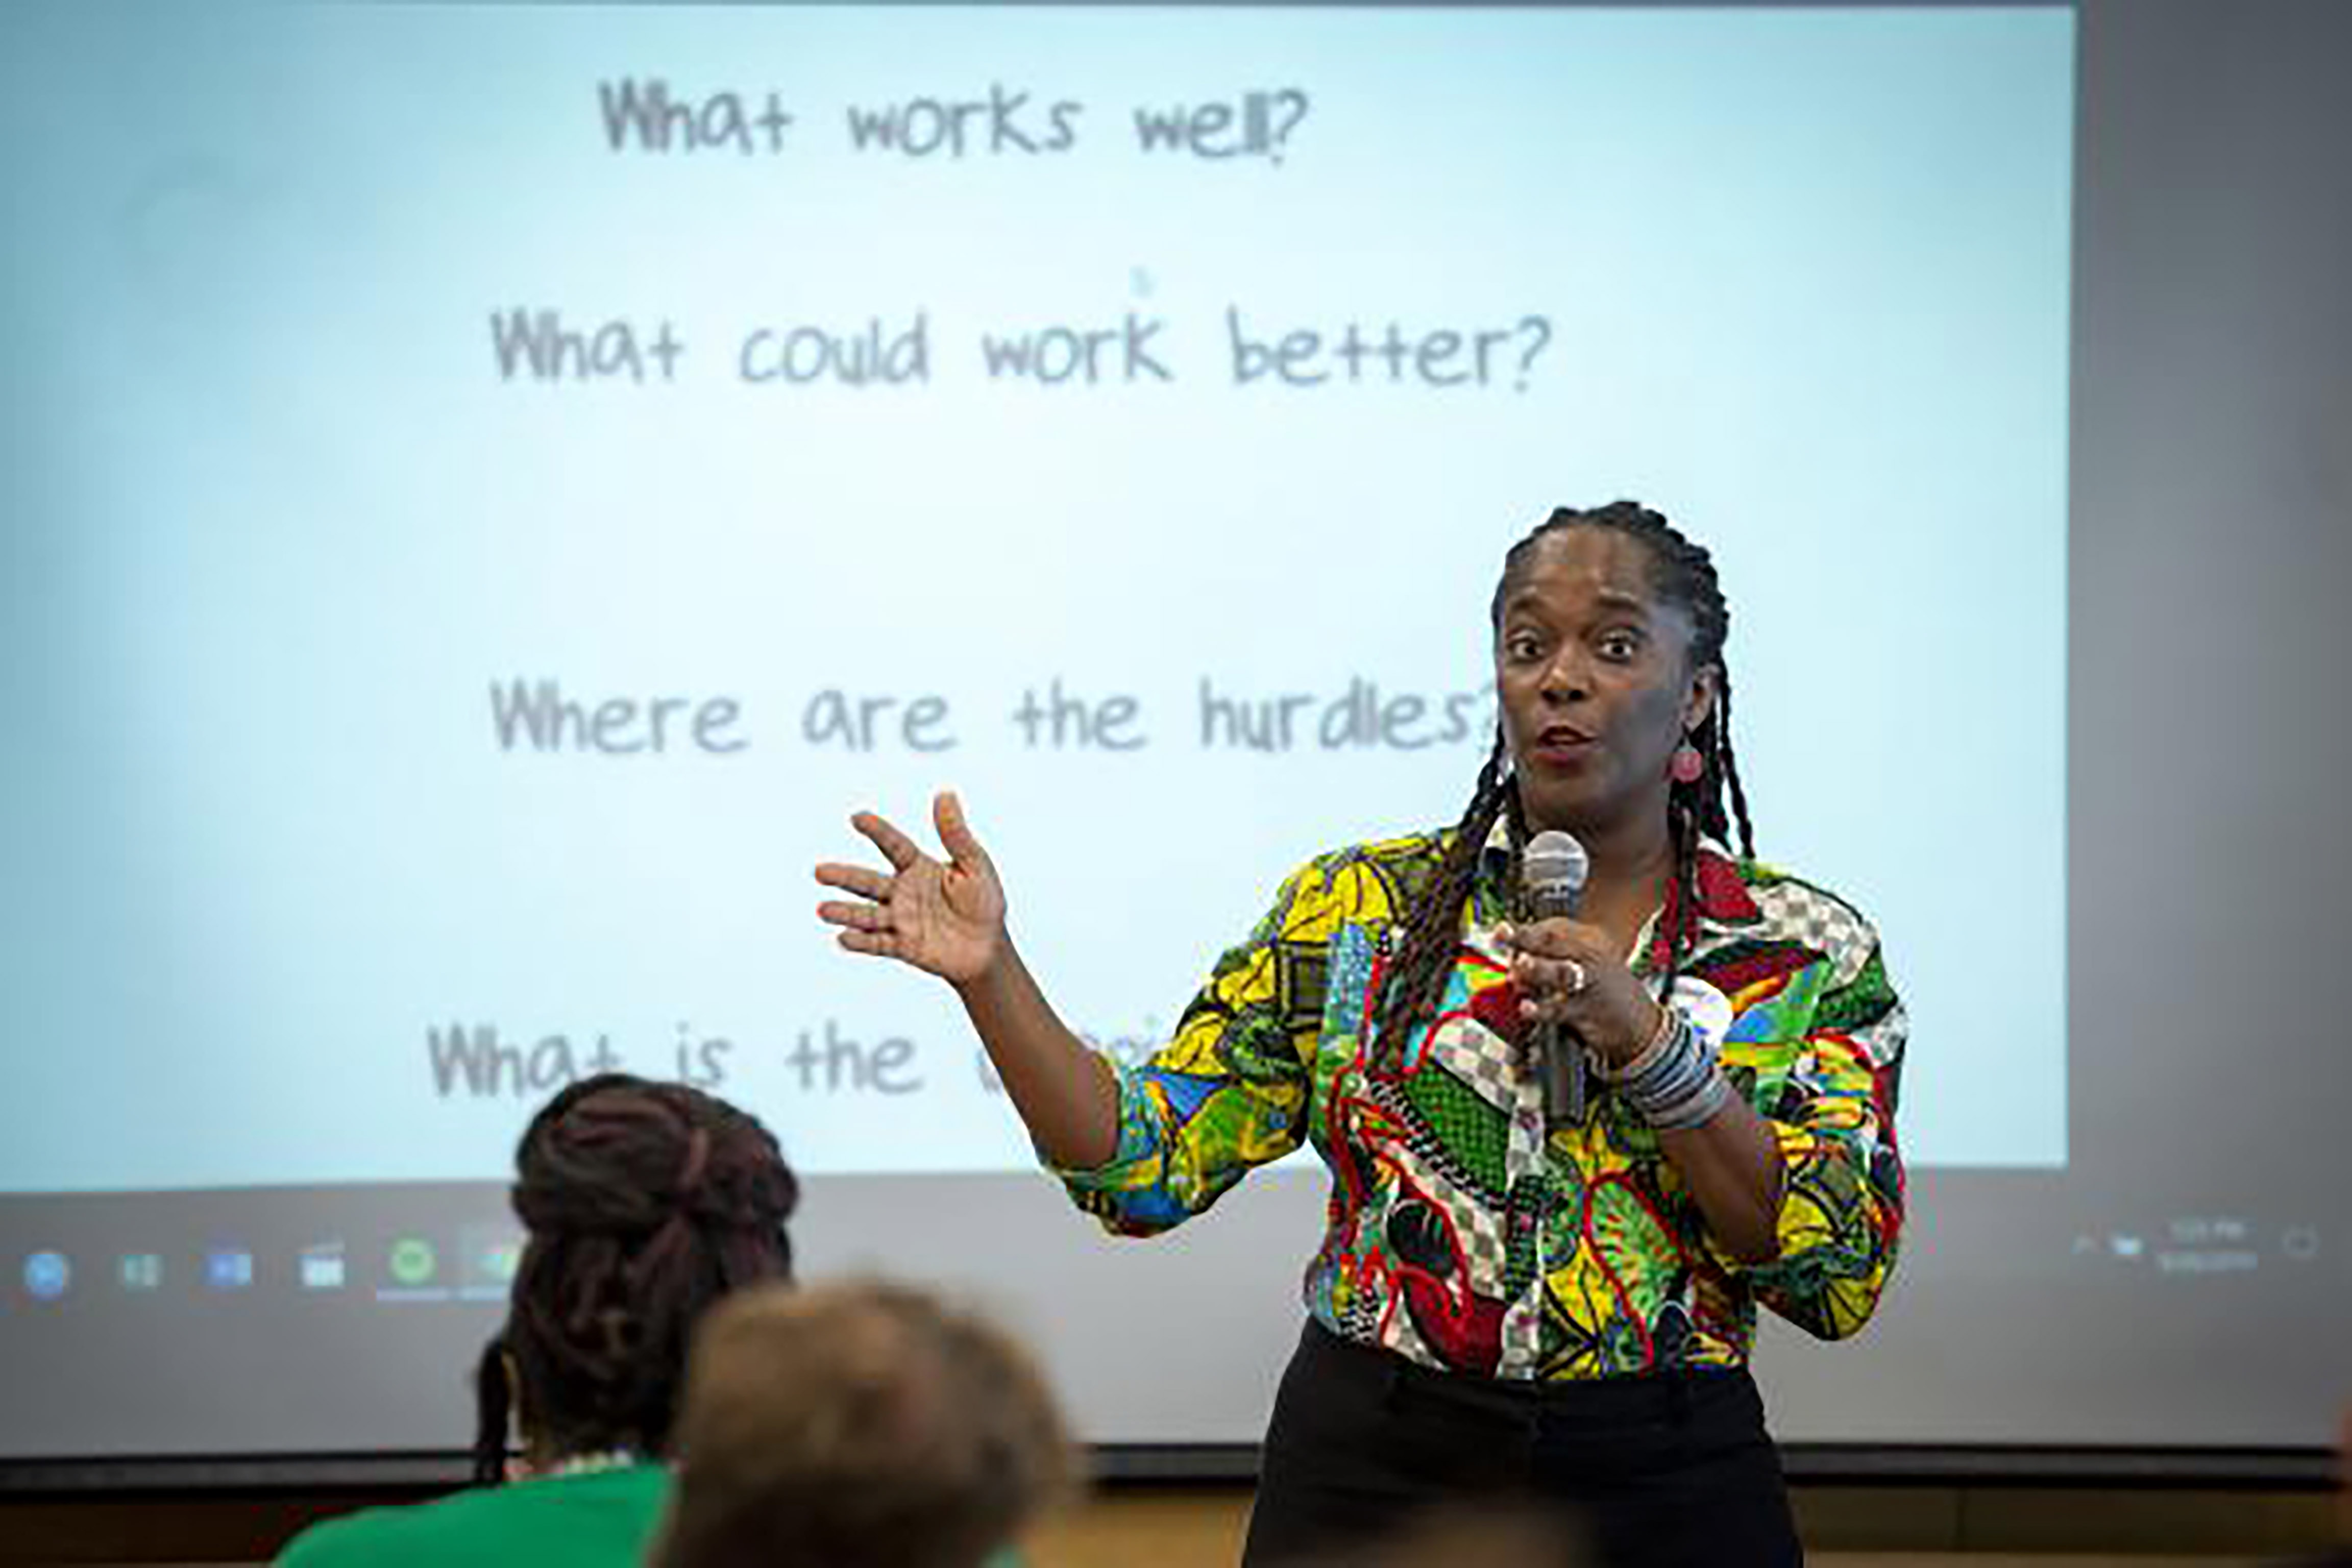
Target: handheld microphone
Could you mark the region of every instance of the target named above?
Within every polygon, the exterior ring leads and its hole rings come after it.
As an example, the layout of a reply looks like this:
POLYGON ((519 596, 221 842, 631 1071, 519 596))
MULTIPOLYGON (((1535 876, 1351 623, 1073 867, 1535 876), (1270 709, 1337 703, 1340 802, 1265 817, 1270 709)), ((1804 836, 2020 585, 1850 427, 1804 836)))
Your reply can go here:
MULTIPOLYGON (((1590 869, 1589 857, 1578 839, 1566 832, 1546 829, 1535 835, 1524 847, 1520 867, 1522 902, 1526 919, 1572 918, 1577 914, 1590 869)), ((1547 1020, 1537 1025, 1533 1046, 1548 1127, 1580 1124, 1584 1118, 1586 1099, 1585 1050, 1572 1028, 1547 1020)))

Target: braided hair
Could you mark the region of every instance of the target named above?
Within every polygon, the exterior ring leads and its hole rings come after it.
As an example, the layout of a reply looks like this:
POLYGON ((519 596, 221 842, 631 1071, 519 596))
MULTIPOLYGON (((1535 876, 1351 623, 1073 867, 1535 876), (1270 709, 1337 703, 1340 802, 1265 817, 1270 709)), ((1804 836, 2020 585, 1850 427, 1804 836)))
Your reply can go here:
MULTIPOLYGON (((1662 995, 1670 993, 1696 932, 1698 847, 1703 837, 1727 840, 1735 819, 1742 854, 1754 858, 1753 827, 1731 741, 1731 679, 1725 654, 1729 615, 1709 552, 1688 539, 1661 514, 1627 500, 1589 510, 1559 508, 1508 551, 1490 603, 1490 626, 1499 638, 1505 605, 1529 571, 1543 539, 1575 529, 1601 529, 1641 542, 1651 560, 1650 589, 1658 599, 1682 608, 1692 619, 1691 666, 1717 671, 1715 700, 1707 717, 1686 737, 1705 764, 1695 782, 1671 782, 1666 807, 1674 861, 1674 919, 1661 927, 1665 953, 1662 995)), ((1434 1017, 1455 960, 1464 909, 1471 894, 1479 858, 1498 821, 1506 822, 1514 853, 1526 842, 1527 826, 1499 725, 1469 802, 1434 872, 1412 899, 1385 977, 1375 1029, 1381 1053, 1393 1060, 1412 1030, 1434 1017)))
POLYGON ((560 1454, 625 1448, 653 1456, 665 1452, 683 1382, 689 1335, 703 1313, 724 1294, 757 1281, 791 1278, 791 1248, 785 1224, 798 1202, 798 1182, 772 1134, 749 1114, 688 1086, 610 1072, 566 1087, 535 1115, 520 1142, 511 1203, 527 1233, 506 1327, 485 1351, 478 1371, 475 1480, 495 1485, 503 1474, 512 1397, 519 1397, 534 1437, 560 1454))

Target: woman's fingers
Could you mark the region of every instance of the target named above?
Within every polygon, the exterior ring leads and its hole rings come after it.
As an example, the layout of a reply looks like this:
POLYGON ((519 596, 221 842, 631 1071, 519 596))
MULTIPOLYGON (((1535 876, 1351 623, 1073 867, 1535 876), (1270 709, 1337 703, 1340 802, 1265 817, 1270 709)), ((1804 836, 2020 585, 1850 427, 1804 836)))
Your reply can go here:
POLYGON ((849 929, 837 932, 836 941, 839 946, 853 952, 885 957, 898 957, 898 938, 891 932, 877 932, 849 929))
POLYGON ((1568 1020, 1576 1011, 1575 994, 1561 988, 1522 984, 1518 985, 1521 1016, 1556 1022, 1568 1020))
POLYGON ((1569 940, 1594 931, 1570 922, 1553 922, 1565 930, 1549 934, 1554 940, 1527 940, 1533 927, 1522 928, 1519 942, 1505 943, 1522 1021, 1564 1025, 1573 1028, 1588 1047, 1612 1060, 1626 1060, 1654 1030, 1656 1008, 1640 981, 1622 963, 1597 944, 1569 940), (1538 946, 1563 950, 1559 956, 1546 956, 1538 946))
POLYGON ((1501 928, 1497 938, 1508 956, 1511 976, 1526 1002, 1541 1009, 1529 1015, 1557 1020, 1567 1016, 1577 999, 1591 990, 1612 962, 1602 956, 1604 938, 1596 928, 1558 918, 1501 928))
POLYGON ((1511 965, 1512 978, 1522 991, 1545 995, 1578 995, 1591 989, 1594 975, 1593 967, 1584 960, 1574 957, 1555 959, 1519 955, 1511 965))
POLYGON ((865 931, 887 931, 894 929, 889 909, 877 903, 836 901, 830 900, 818 904, 816 911, 820 919, 828 923, 865 931))
POLYGON ((1606 939, 1598 928, 1567 919, 1556 918, 1499 927, 1496 939, 1507 950, 1515 953, 1551 959, 1580 958, 1591 963, 1591 957, 1604 949, 1606 939))
POLYGON ((896 879, 863 866, 827 862, 815 867, 815 880, 821 884, 856 894, 877 902, 887 901, 896 879))
POLYGON ((989 858, 969 826, 959 795, 952 791, 937 794, 933 804, 934 826, 952 864, 961 869, 984 873, 989 868, 989 858))
POLYGON ((871 841, 897 870, 903 871, 923 859, 922 851, 910 838, 885 819, 874 814, 862 812, 850 818, 853 827, 871 841))

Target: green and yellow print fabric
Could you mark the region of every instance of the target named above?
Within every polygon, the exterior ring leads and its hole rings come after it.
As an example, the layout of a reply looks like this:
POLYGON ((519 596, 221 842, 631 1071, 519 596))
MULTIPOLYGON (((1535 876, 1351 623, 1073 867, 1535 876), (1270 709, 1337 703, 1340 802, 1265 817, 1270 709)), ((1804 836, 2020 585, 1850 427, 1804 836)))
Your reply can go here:
MULTIPOLYGON (((1334 1332, 1449 1369, 1507 1377, 1593 1379, 1681 1365, 1739 1365, 1752 1346, 1758 1302, 1825 1339, 1853 1333, 1869 1318, 1894 1265, 1901 1226, 1903 1174, 1892 1126, 1906 1024, 1872 929, 1849 905, 1809 883, 1711 850, 1702 853, 1694 950, 1685 956, 1673 1003, 1721 1046, 1726 1072, 1774 1133, 1783 1163, 1778 1256, 1764 1266, 1741 1264, 1718 1247, 1655 1134, 1613 1093, 1596 1094, 1582 1123, 1547 1131, 1494 929, 1504 915, 1507 850, 1490 845, 1439 1016, 1396 1051, 1371 1052, 1365 1033, 1386 942, 1445 850, 1444 834, 1350 847, 1314 860, 1287 879, 1257 929, 1220 960, 1160 1054, 1120 1075, 1120 1145, 1103 1167, 1061 1173, 1076 1201, 1117 1232, 1149 1235, 1202 1212, 1246 1173, 1312 1140, 1332 1174, 1328 1227, 1306 1281, 1308 1309, 1334 1332)), ((1652 973, 1664 957, 1654 932, 1646 934, 1633 968, 1652 973)))

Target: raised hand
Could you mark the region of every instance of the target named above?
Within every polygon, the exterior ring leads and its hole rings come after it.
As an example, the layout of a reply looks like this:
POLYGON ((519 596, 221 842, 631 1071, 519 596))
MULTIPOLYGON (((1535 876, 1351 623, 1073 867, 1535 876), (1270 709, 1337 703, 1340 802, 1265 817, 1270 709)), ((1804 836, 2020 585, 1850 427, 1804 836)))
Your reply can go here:
POLYGON ((948 858, 944 862, 926 855, 905 833, 874 813, 858 813, 851 826, 873 843, 892 868, 887 873, 866 867, 828 862, 815 867, 816 881, 857 896, 854 900, 826 900, 816 908, 820 919, 841 929, 836 941, 848 951, 895 959, 960 985, 982 977, 1005 951, 1005 896, 994 867, 964 820, 961 803, 953 794, 942 792, 933 801, 934 826, 948 858))

